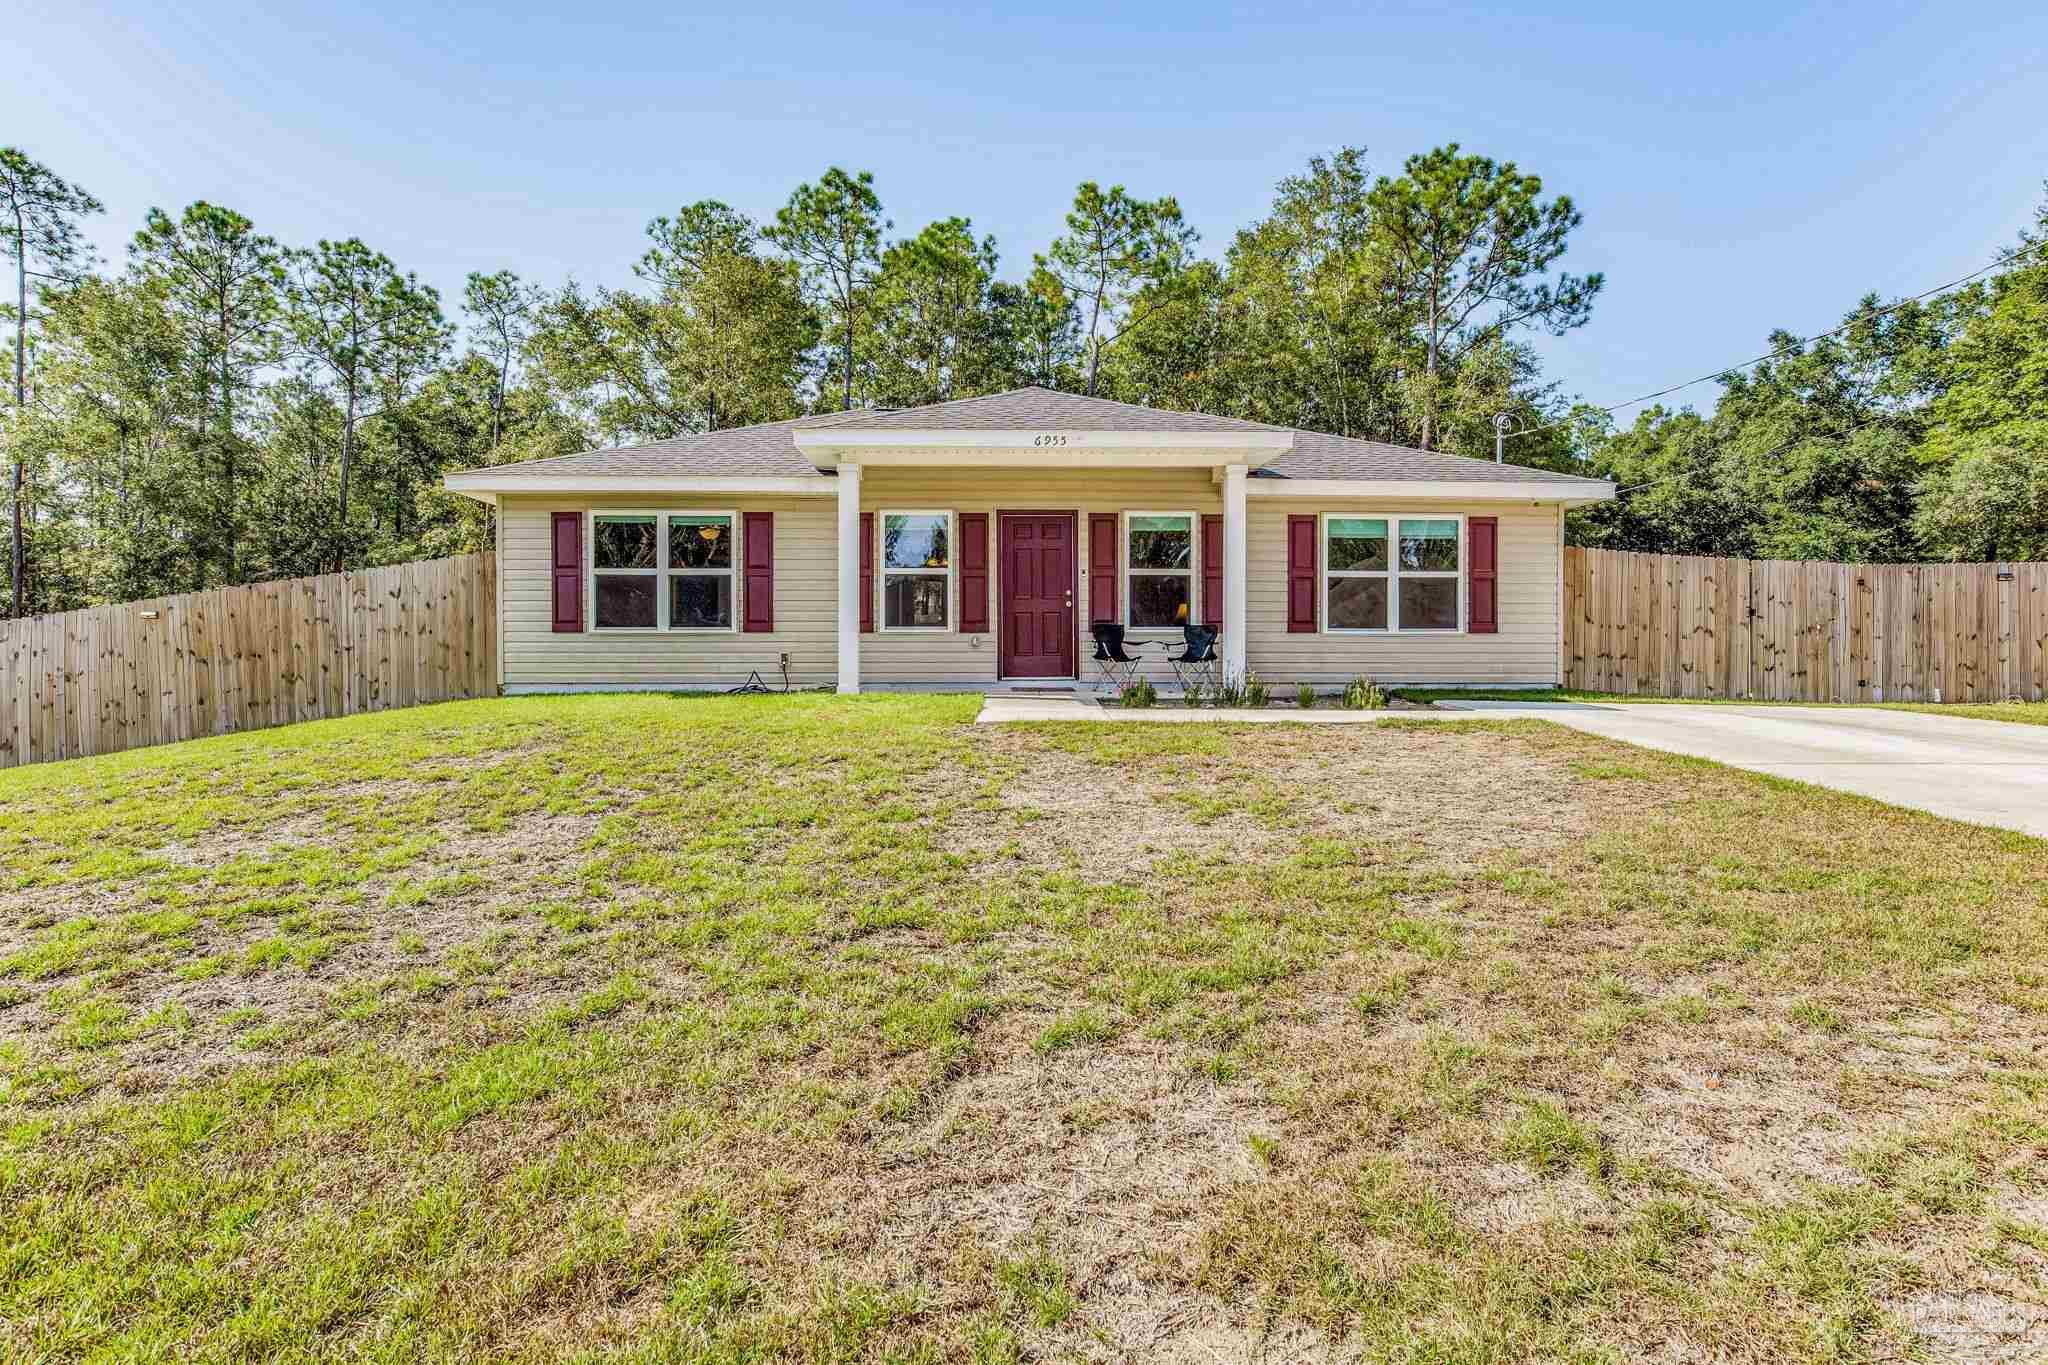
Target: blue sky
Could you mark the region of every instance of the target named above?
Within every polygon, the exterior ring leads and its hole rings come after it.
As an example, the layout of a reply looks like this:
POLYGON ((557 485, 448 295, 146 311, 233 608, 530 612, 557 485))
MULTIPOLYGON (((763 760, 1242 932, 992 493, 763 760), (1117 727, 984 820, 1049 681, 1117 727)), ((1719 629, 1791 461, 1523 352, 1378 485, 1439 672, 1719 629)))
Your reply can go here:
POLYGON ((1088 178, 1178 197, 1212 253, 1269 204, 1274 181, 1346 143, 1364 145, 1378 171, 1446 140, 1520 165, 1576 199, 1586 218, 1567 267, 1610 277, 1591 324, 1542 346, 1550 374, 1590 401, 1612 403, 1759 352, 1769 328, 1824 329, 1863 292, 1912 293, 1982 266, 2030 219, 2048 173, 2048 6, 2033 4, 1646 4, 1214 8, 1151 1, 1020 7, 839 5, 327 6, 18 2, 5 26, 10 74, 0 85, 0 143, 16 143, 107 201, 93 236, 114 260, 148 208, 206 198, 235 207, 286 243, 357 235, 454 297, 467 270, 511 268, 536 281, 623 282, 649 217, 712 196, 765 219, 797 183, 836 163, 871 170, 899 234, 955 212, 996 236, 1012 276, 1057 233, 1075 183, 1088 178))

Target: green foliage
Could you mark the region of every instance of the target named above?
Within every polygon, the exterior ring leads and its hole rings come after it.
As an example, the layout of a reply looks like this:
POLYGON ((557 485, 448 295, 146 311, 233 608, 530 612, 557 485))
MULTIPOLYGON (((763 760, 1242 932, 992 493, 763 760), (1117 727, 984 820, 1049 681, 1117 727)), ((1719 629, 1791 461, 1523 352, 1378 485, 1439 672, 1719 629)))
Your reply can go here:
POLYGON ((79 219, 103 211, 103 205, 81 187, 67 182, 17 148, 0 146, 0 250, 14 264, 13 302, 2 315, 12 317, 13 381, 10 396, 11 485, 9 578, 12 614, 20 615, 26 606, 27 492, 28 449, 22 439, 24 418, 28 410, 29 332, 35 320, 28 304, 30 274, 35 273, 40 298, 42 282, 72 272, 88 253, 79 236, 79 219))
POLYGON ((1157 705, 1158 697, 1154 684, 1147 678, 1140 676, 1122 688, 1119 693, 1119 705, 1128 708, 1148 708, 1157 705))
POLYGON ((1055 238, 1046 254, 1035 259, 1037 269, 1059 286, 1078 308, 1086 354, 1083 392, 1095 394, 1105 345, 1134 322, 1128 311, 1142 286, 1170 281, 1187 266, 1197 233, 1185 224, 1178 202, 1170 196, 1150 201, 1134 198, 1120 184, 1105 191, 1094 181, 1079 185, 1062 236, 1055 238))
POLYGON ((529 350, 536 378, 614 445, 794 417, 807 356, 818 339, 818 318, 805 297, 797 264, 760 252, 760 232, 752 221, 721 203, 707 200, 680 208, 675 218, 657 217, 646 229, 651 246, 633 268, 645 288, 585 291, 572 283, 540 306, 529 350))
POLYGON ((1423 362, 1409 378, 1410 403, 1420 411, 1419 445, 1426 449, 1438 448, 1446 405, 1446 384, 1465 358, 1509 342, 1515 329, 1536 326, 1556 336, 1585 323, 1605 277, 1546 273, 1564 253, 1581 216, 1567 196, 1541 201, 1542 179, 1507 163, 1462 153, 1456 143, 1408 158, 1399 177, 1377 179, 1366 199, 1369 221, 1367 232, 1394 317, 1402 324, 1408 351, 1423 362))
POLYGON ((1352 679, 1345 685, 1341 702, 1344 709, 1361 710, 1371 710, 1386 709, 1389 703, 1388 695, 1377 683, 1367 677, 1360 676, 1352 679))
POLYGON ((993 237, 974 238, 969 220, 956 217, 929 224, 917 236, 891 245, 882 255, 866 323, 871 340, 873 399, 888 407, 914 406, 1012 387, 1018 368, 995 296, 997 253, 993 237))
POLYGON ((1921 479, 1912 526, 1926 555, 1958 561, 2048 561, 2048 416, 2004 425, 1994 433, 1974 434, 1954 441, 1949 457, 1921 479))
POLYGON ((1312 684, 1305 682, 1299 682, 1296 689, 1296 704, 1299 709, 1313 709, 1316 704, 1317 694, 1312 684))
POLYGON ((1449 145, 1375 176, 1362 148, 1344 147, 1278 182, 1269 210, 1205 260, 1176 200, 1083 181, 1058 236, 1019 281, 1001 279, 997 243, 957 213, 894 241, 871 174, 834 167, 796 190, 766 226, 711 198, 652 220, 630 285, 539 287, 501 269, 467 274, 461 346, 434 290, 359 239, 283 245, 231 208, 205 202, 149 212, 119 268, 92 269, 77 224, 100 203, 14 149, 0 149, 0 242, 26 300, 13 331, 25 381, 4 432, 6 461, 20 471, 21 558, 4 566, 6 591, 33 612, 489 547, 490 511, 440 487, 446 472, 791 418, 821 408, 926 404, 1032 384, 1488 457, 1499 412, 1512 418, 1511 460, 1614 477, 1622 496, 1569 514, 1573 542, 1634 550, 1858 560, 2041 558, 2048 545, 2048 207, 1996 278, 1903 307, 1862 300, 1837 333, 1807 345, 1774 333, 1768 362, 1729 375, 1711 412, 1651 408, 1619 431, 1546 385, 1530 338, 1580 326, 1599 297, 1603 278, 1560 270, 1581 215, 1533 173, 1449 145))
POLYGON ((2034 230, 2023 234, 2007 269, 1992 279, 1928 301, 1883 306, 1875 296, 1861 300, 1835 334, 1809 344, 1781 331, 1769 337, 1770 360, 1723 378, 1723 393, 1711 414, 1651 408, 1625 430, 1591 443, 1594 469, 1618 482, 1617 500, 1571 513, 1569 534, 1574 543, 1641 551, 1851 561, 2038 559, 2048 555, 2048 261, 2042 253, 2048 205, 2034 230))
POLYGON ((800 185, 764 234, 800 266, 807 285, 826 317, 826 330, 837 346, 836 377, 827 374, 825 386, 841 388, 843 409, 853 407, 858 361, 857 341, 879 265, 882 235, 889 227, 868 171, 852 174, 833 166, 814 184, 800 185))

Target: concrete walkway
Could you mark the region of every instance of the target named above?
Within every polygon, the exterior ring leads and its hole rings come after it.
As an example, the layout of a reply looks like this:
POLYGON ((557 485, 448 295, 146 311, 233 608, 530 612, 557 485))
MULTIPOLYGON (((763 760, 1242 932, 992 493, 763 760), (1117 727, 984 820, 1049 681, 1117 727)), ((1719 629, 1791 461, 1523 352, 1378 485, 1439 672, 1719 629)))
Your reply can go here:
POLYGON ((1872 708, 1659 704, 1455 702, 1433 711, 1195 710, 1169 705, 1134 712, 1074 698, 990 696, 977 719, 982 723, 1031 720, 1373 724, 1388 719, 1453 720, 1539 719, 1634 744, 1832 788, 1951 818, 2048 837, 2048 727, 1872 708))
POLYGON ((987 693, 975 723, 990 724, 1029 721, 1069 721, 1175 723, 1203 722, 1260 723, 1372 724, 1396 716, 1458 718, 1450 713, 1425 711, 1349 711, 1333 708, 1302 712, 1292 708, 1258 709, 1188 708, 1176 700, 1163 700, 1152 708, 1129 709, 1114 705, 1101 705, 1087 696, 1010 695, 987 693))

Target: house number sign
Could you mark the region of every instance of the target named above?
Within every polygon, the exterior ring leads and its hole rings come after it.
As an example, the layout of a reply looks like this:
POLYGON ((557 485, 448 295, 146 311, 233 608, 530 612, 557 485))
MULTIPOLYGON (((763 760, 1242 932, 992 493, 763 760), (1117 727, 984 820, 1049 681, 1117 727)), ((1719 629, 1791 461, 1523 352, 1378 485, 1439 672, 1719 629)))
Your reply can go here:
POLYGON ((1068 443, 1068 436, 1061 434, 1039 434, 1034 439, 1034 447, 1065 447, 1068 443))

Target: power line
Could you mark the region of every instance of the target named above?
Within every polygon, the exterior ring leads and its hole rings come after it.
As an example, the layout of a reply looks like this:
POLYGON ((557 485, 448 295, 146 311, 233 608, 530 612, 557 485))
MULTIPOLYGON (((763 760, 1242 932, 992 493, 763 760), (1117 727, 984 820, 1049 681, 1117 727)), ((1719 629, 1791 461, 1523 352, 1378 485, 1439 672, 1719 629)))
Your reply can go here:
MULTIPOLYGON (((1988 265, 1959 278, 1850 319, 1835 328, 1800 339, 1766 354, 1630 400, 1594 410, 1610 414, 1788 355, 1791 349, 1841 334, 1859 323, 1895 312, 1909 305, 1952 290, 1982 276, 2012 265, 2028 254, 2048 247, 2047 239, 2008 253, 1988 265)), ((1577 419, 1569 417, 1543 426, 1507 433, 1509 437, 1536 433, 1568 425, 1577 419)))

